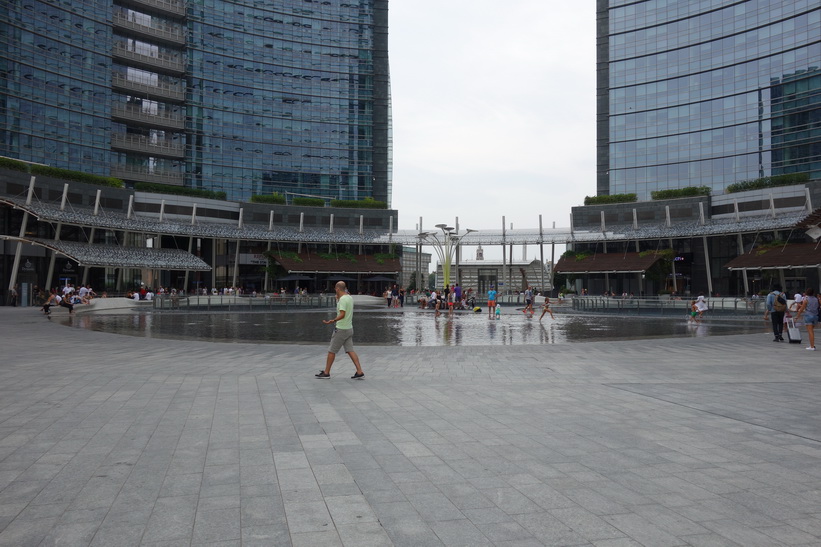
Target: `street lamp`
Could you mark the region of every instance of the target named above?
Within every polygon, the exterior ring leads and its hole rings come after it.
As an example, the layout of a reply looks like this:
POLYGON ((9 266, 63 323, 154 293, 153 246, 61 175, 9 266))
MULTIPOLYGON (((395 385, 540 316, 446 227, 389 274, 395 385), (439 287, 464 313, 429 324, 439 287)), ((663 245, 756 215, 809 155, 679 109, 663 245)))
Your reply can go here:
POLYGON ((419 234, 420 239, 433 246, 442 265, 443 269, 444 284, 450 284, 450 270, 455 251, 463 238, 470 233, 478 231, 471 229, 466 229, 464 233, 460 235, 454 228, 445 224, 438 224, 434 227, 441 229, 441 235, 437 232, 423 232, 419 234))

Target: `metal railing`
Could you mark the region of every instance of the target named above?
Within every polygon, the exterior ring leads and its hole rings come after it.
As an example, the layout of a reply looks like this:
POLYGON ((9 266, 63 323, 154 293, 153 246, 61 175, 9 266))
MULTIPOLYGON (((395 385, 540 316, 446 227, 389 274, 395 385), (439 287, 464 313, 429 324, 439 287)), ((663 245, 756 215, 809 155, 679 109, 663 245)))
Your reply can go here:
POLYGON ((112 86, 138 92, 143 93, 151 97, 157 97, 170 100, 183 101, 185 98, 185 88, 180 85, 171 85, 163 83, 151 84, 133 81, 123 75, 115 72, 112 76, 112 86))
POLYGON ((115 25, 155 38, 180 45, 184 45, 186 40, 185 31, 180 27, 158 28, 151 26, 145 25, 129 19, 124 15, 120 13, 113 14, 113 21, 115 25))
MULTIPOLYGON (((693 297, 670 298, 669 296, 641 297, 572 296, 569 300, 573 311, 599 313, 677 315, 684 316, 691 311, 693 297)), ((708 304, 708 311, 711 315, 734 316, 742 316, 749 317, 763 315, 765 308, 765 300, 739 297, 713 297, 706 299, 708 304)))
POLYGON ((155 171, 151 172, 144 168, 140 168, 118 165, 112 165, 110 172, 111 176, 127 180, 136 180, 140 182, 150 182, 174 185, 182 185, 184 180, 183 174, 169 171, 155 171))
POLYGON ((137 63, 154 68, 158 68, 179 74, 184 73, 185 69, 183 60, 179 57, 162 53, 158 53, 156 56, 148 55, 127 49, 126 45, 121 43, 115 43, 112 52, 115 57, 128 60, 137 63))
POLYGON ((236 312, 299 309, 319 309, 336 307, 336 299, 333 294, 325 295, 310 295, 306 296, 273 294, 255 296, 243 295, 171 295, 157 295, 152 301, 154 310, 167 311, 171 310, 192 311, 231 311, 236 312))
POLYGON ((123 149, 161 156, 177 158, 184 158, 185 153, 184 145, 168 140, 153 140, 147 137, 139 135, 125 135, 117 133, 112 133, 111 138, 111 145, 115 148, 123 149))
POLYGON ((185 129, 185 119, 181 114, 173 112, 161 112, 155 113, 143 112, 139 108, 120 105, 112 106, 112 117, 134 122, 142 123, 151 126, 178 129, 185 129))

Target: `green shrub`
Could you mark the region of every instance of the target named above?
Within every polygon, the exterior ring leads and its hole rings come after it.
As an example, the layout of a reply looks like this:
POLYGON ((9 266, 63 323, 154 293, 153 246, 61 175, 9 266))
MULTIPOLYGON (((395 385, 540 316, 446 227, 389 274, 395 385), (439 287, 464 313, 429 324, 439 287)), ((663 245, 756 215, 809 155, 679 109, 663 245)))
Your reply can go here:
POLYGON ((348 253, 344 252, 342 253, 319 253, 318 256, 323 259, 328 260, 336 260, 345 259, 355 263, 358 261, 355 255, 348 253))
POLYGON ((306 206, 317 207, 325 207, 325 200, 322 198, 298 197, 294 197, 292 200, 292 205, 306 206))
POLYGON ((618 194, 594 196, 586 196, 584 200, 584 205, 592 205, 609 204, 620 203, 637 202, 637 194, 633 193, 629 193, 627 194, 618 194))
POLYGON ((21 161, 8 158, 0 157, 0 167, 12 170, 27 172, 29 171, 29 164, 21 161))
POLYGON ((277 193, 265 195, 258 195, 256 194, 252 195, 250 201, 253 203, 276 204, 286 204, 286 199, 284 195, 277 193))
POLYGON ((360 208, 383 209, 387 209, 388 207, 386 202, 374 200, 373 198, 368 197, 362 200, 331 200, 331 207, 350 208, 360 208))
POLYGON ((179 186, 154 183, 138 182, 134 184, 135 190, 145 192, 196 197, 199 197, 207 199, 226 200, 228 195, 223 191, 213 191, 179 186))
POLYGON ((729 185, 726 189, 726 193, 735 193, 744 191, 753 190, 782 186, 786 186, 805 183, 809 181, 810 177, 809 173, 794 173, 792 174, 787 174, 741 181, 729 185))
POLYGON ((699 196, 709 196, 711 193, 711 188, 707 186, 691 186, 686 188, 651 191, 651 200, 657 200, 672 199, 677 198, 699 196))
POLYGON ((107 177, 81 172, 41 165, 31 164, 28 169, 31 174, 48 176, 60 179, 118 188, 124 188, 124 182, 120 179, 112 177, 107 177))

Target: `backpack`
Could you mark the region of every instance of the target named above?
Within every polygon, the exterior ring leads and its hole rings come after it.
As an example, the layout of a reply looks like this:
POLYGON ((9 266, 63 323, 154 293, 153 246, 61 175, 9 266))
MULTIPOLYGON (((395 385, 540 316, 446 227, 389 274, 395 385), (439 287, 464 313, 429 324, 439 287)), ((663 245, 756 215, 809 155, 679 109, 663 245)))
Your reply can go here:
POLYGON ((783 293, 779 293, 776 297, 773 303, 773 308, 775 312, 782 312, 786 311, 787 306, 787 302, 783 296, 783 293))

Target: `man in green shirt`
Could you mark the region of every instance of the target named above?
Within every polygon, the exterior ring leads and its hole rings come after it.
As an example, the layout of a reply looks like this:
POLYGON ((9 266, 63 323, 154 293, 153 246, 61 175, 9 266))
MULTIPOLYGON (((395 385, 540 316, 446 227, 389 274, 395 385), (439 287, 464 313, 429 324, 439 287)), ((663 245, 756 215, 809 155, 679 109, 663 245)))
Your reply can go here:
POLYGON ((359 357, 353 349, 353 325, 352 321, 354 304, 352 298, 347 292, 346 284, 342 281, 338 281, 335 286, 335 290, 337 301, 337 316, 331 320, 322 320, 326 324, 334 324, 335 326, 328 352, 325 369, 314 376, 323 379, 330 378, 330 371, 338 351, 343 347, 355 365, 356 372, 352 379, 364 379, 364 374, 360 364, 359 357))

